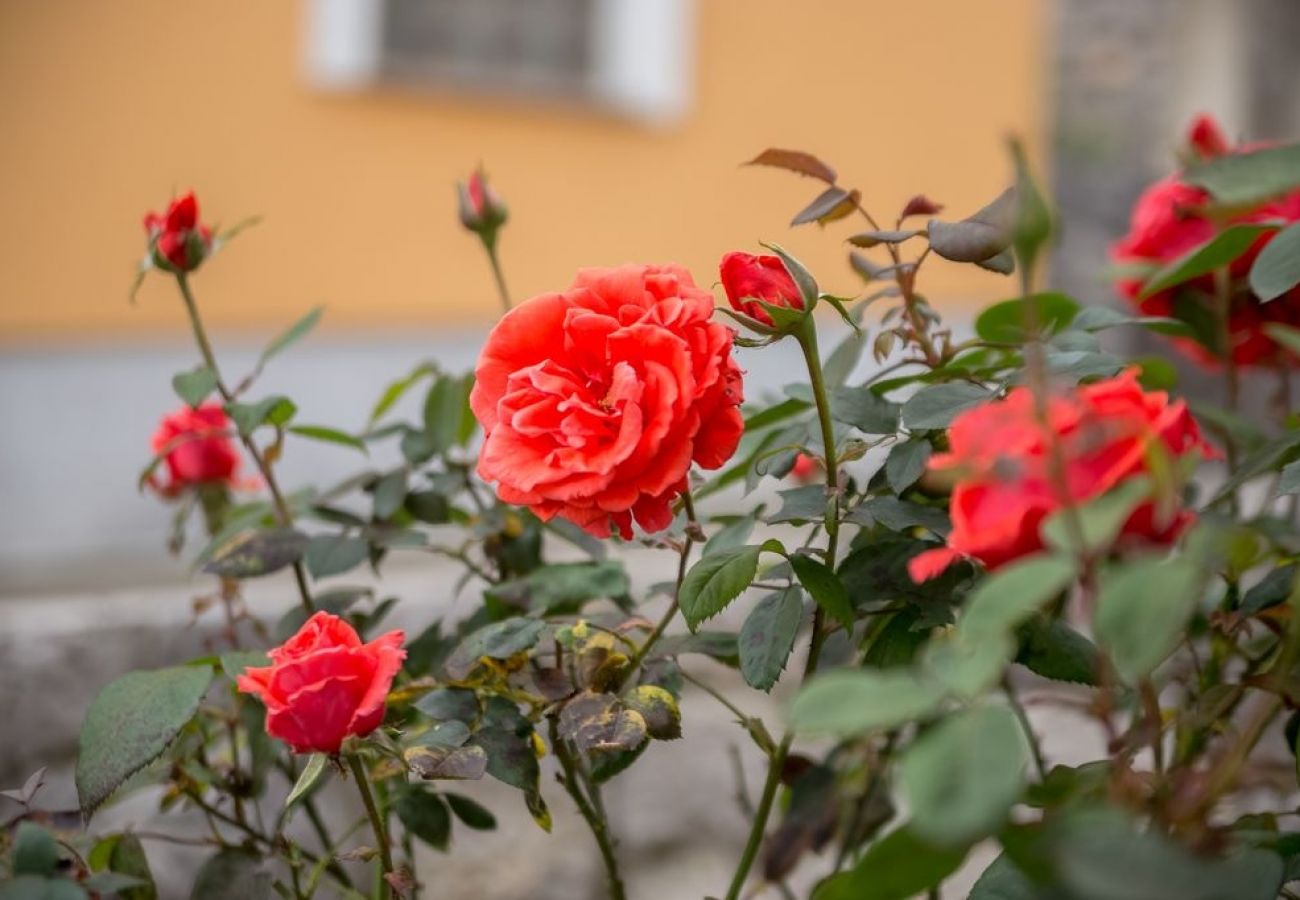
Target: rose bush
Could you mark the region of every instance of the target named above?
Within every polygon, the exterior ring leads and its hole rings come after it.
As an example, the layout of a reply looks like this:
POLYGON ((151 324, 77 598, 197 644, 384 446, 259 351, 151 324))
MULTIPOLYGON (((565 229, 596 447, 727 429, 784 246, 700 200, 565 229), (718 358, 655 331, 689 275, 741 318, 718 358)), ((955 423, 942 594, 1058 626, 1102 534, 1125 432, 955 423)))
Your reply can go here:
POLYGON ((195 566, 220 586, 194 606, 223 612, 208 656, 114 679, 86 711, 77 760, 78 815, 43 808, 39 775, 6 795, 20 807, 3 840, 0 897, 159 897, 143 842, 207 847, 192 897, 434 896, 457 888, 432 854, 497 823, 472 783, 490 777, 519 792, 518 812, 549 832, 557 796, 586 824, 611 899, 628 896, 609 784, 632 766, 655 765, 658 741, 692 740, 689 762, 727 753, 682 721, 686 694, 720 702, 760 774, 738 763, 733 795, 745 840, 689 835, 731 871, 715 896, 882 900, 952 896, 961 882, 972 900, 1270 900, 1297 897, 1296 753, 1300 719, 1300 434, 1287 367, 1300 346, 1296 309, 1300 146, 1230 145, 1210 120, 1196 122, 1184 171, 1142 196, 1118 255, 1129 264, 1120 292, 1144 314, 1082 304, 1036 283, 1054 216, 1014 144, 1012 188, 962 220, 923 194, 881 219, 827 162, 799 150, 767 149, 752 162, 820 182, 794 223, 844 228, 859 292, 838 296, 784 249, 726 255, 719 266, 726 307, 677 266, 581 269, 570 287, 513 304, 497 251, 506 208, 479 171, 460 191, 461 221, 486 252, 503 309, 470 375, 420 361, 383 390, 360 431, 301 421, 290 397, 259 392, 259 373, 320 319, 313 309, 271 342, 250 374, 230 380, 207 337, 193 269, 222 242, 201 227, 192 196, 152 223, 144 269, 173 279, 195 335, 199 363, 171 380, 187 409, 166 419, 141 480, 173 502, 177 550, 192 508, 203 510, 195 566), (1017 285, 963 329, 947 326, 921 293, 922 273, 942 263, 1016 276, 1017 285), (1152 328, 1221 361, 1222 390, 1180 395, 1175 367, 1115 352, 1107 333, 1152 328), (382 625, 398 600, 374 580, 393 554, 435 556, 437 607, 409 607, 410 639, 382 625), (366 455, 366 468, 336 485, 280 487, 278 462, 306 439, 366 455), (115 830, 90 817, 108 800, 155 783, 161 811, 193 810, 207 827, 115 830), (783 371, 768 347, 791 340, 804 367, 774 392, 744 387, 742 367, 783 371), (276 622, 255 620, 241 600, 245 580, 268 577, 288 607, 276 622), (637 544, 666 574, 647 587, 628 575, 622 549, 637 544), (780 716, 752 717, 741 687, 786 691, 780 716), (1253 418, 1235 404, 1243 385, 1262 391, 1273 381, 1268 415, 1253 418), (235 484, 241 459, 258 479, 235 484))

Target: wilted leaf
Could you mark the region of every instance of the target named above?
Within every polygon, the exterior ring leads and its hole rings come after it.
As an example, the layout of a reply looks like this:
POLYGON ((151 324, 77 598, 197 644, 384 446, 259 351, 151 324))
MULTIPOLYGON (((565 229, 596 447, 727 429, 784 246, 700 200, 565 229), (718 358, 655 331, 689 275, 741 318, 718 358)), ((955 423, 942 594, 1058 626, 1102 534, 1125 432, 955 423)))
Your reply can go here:
POLYGON ((644 721, 648 734, 653 738, 659 740, 672 740, 681 737, 681 714, 676 699, 667 689, 654 684, 642 684, 623 695, 622 702, 629 709, 638 712, 644 721))
POLYGON ((488 755, 483 747, 471 744, 457 747, 433 746, 422 745, 409 747, 402 753, 411 772, 425 780, 443 779, 448 780, 480 780, 487 770, 488 755))
POLYGON ((795 226, 816 221, 823 223, 843 218, 854 210, 860 196, 857 191, 847 191, 833 185, 824 191, 791 219, 790 225, 795 226))
POLYGON ((571 741, 583 754, 592 755, 633 750, 645 741, 648 733, 646 723, 640 713, 627 708, 613 695, 599 694, 588 691, 574 697, 563 706, 558 722, 559 733, 565 739, 571 741))
POLYGON ((1009 247, 1014 235, 1016 207, 1016 195, 1014 189, 1008 189, 987 205, 966 219, 951 223, 936 219, 930 220, 927 230, 931 248, 940 256, 953 261, 974 263, 983 261, 995 256, 1009 247))
POLYGON ((275 528, 254 533, 218 550, 212 559, 203 568, 204 572, 230 578, 250 578, 271 574, 292 564, 301 558, 308 540, 305 535, 291 528, 275 528))
POLYGON ((451 653, 444 666, 449 676, 457 680, 465 679, 482 658, 505 659, 529 649, 537 643, 546 627, 543 621, 524 617, 517 617, 486 625, 471 634, 451 653))

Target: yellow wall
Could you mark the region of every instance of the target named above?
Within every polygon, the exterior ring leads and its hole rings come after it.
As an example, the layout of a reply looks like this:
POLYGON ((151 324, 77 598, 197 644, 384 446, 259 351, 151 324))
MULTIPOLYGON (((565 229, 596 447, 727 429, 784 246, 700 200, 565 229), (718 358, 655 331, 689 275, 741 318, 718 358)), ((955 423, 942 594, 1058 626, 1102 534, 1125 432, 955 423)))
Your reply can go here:
MULTIPOLYGON (((345 97, 315 93, 299 73, 302 8, 289 0, 6 0, 0 8, 0 335, 8 344, 38 344, 52 337, 122 337, 183 329, 180 307, 162 278, 146 285, 134 309, 125 302, 133 264, 143 254, 140 214, 192 185, 209 220, 228 224, 256 212, 266 221, 231 244, 196 280, 201 302, 216 327, 272 328, 313 303, 327 302, 334 329, 485 321, 496 309, 486 265, 456 222, 452 184, 481 159, 514 212, 502 245, 509 278, 519 295, 565 285, 576 266, 634 261, 683 261, 708 285, 720 253, 765 239, 782 242, 813 265, 826 289, 855 290, 839 241, 851 227, 786 229, 790 215, 817 191, 814 182, 736 165, 768 145, 817 151, 863 190, 867 205, 889 216, 913 192, 924 191, 964 215, 996 193, 1007 177, 1002 138, 1010 131, 1037 135, 1043 74, 1043 0, 699 0, 696 105, 684 125, 659 133, 597 114, 462 97, 379 94, 345 97)), ((922 284, 939 300, 992 298, 1010 288, 1005 280, 939 262, 922 284)))

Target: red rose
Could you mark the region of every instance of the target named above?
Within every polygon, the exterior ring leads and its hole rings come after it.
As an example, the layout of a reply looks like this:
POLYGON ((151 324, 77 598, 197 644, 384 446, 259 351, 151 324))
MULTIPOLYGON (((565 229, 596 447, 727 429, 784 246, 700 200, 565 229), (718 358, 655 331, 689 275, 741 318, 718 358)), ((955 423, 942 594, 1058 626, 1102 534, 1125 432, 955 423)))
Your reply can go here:
POLYGON ((488 183, 486 175, 481 168, 472 173, 467 183, 458 186, 459 213, 460 221, 465 228, 476 233, 493 232, 507 221, 508 209, 488 183))
POLYGON ((156 264, 171 271, 188 272, 197 268, 210 252, 213 238, 211 229, 200 223, 197 200, 191 192, 171 202, 165 214, 147 213, 144 219, 144 225, 156 264))
POLYGON ((174 496, 187 487, 205 484, 235 484, 239 465, 238 453, 228 434, 231 424, 223 409, 218 404, 206 404, 196 409, 187 406, 163 418, 151 441, 154 454, 166 453, 163 462, 169 477, 166 485, 153 484, 165 496, 174 496))
POLYGON ((802 483, 810 483, 818 478, 822 467, 820 461, 816 458, 803 453, 797 453, 790 474, 793 479, 802 483))
POLYGON ((267 708, 266 732, 290 745, 296 753, 318 752, 335 754, 348 736, 364 736, 375 730, 384 719, 386 696, 407 652, 400 647, 404 639, 403 631, 391 631, 364 645, 355 630, 344 620, 324 612, 316 612, 285 644, 269 651, 271 666, 246 669, 237 679, 237 690, 257 696, 267 708))
POLYGON ((741 252, 730 252, 723 257, 720 264, 720 273, 723 286, 731 306, 738 311, 768 325, 774 324, 771 316, 757 301, 798 310, 804 310, 804 302, 796 285, 780 259, 771 255, 758 256, 741 252))
MULTIPOLYGON (((1132 213, 1129 233, 1114 246, 1113 255, 1118 263, 1136 263, 1162 267, 1212 238, 1222 226, 1207 218, 1204 208, 1211 198, 1202 188, 1183 182, 1179 173, 1154 183, 1139 198, 1132 213)), ((1277 365, 1287 361, 1300 362, 1269 337, 1262 327, 1271 322, 1295 325, 1300 322, 1300 287, 1268 303, 1261 303, 1249 289, 1246 279, 1256 256, 1277 232, 1265 232, 1229 266, 1232 293, 1228 325, 1232 356, 1237 365, 1277 365)), ((1116 287, 1145 314, 1171 316, 1178 312, 1176 301, 1180 294, 1189 302, 1199 302, 1211 311, 1216 302, 1214 277, 1209 274, 1139 300, 1143 278, 1121 278, 1116 287)), ((1203 116, 1194 121, 1187 141, 1197 157, 1210 158, 1227 153, 1258 149, 1258 145, 1230 148, 1220 128, 1211 118, 1203 116)), ((1300 220, 1300 191, 1234 216, 1227 224, 1272 221, 1287 223, 1300 220)), ((1180 338, 1176 344, 1202 363, 1213 364, 1218 358, 1199 343, 1180 338)))
POLYGON ((734 331, 711 320, 713 297, 696 286, 687 271, 675 266, 625 265, 617 268, 580 270, 569 290, 532 297, 505 315, 491 332, 479 358, 470 404, 486 435, 477 468, 483 479, 497 482, 497 494, 504 502, 529 506, 543 521, 559 515, 597 536, 608 536, 613 528, 629 539, 633 519, 647 531, 661 530, 671 523, 670 502, 683 490, 692 461, 709 470, 719 467, 733 454, 743 430, 741 373, 731 356, 734 331))
MULTIPOLYGON (((946 547, 923 552, 908 563, 913 580, 923 581, 938 574, 960 557, 972 557, 991 569, 1042 549, 1041 522, 1064 506, 1051 472, 1050 447, 1055 442, 1063 459, 1066 503, 1081 504, 1148 470, 1147 447, 1157 441, 1172 455, 1215 453, 1201 438, 1198 426, 1182 401, 1171 401, 1165 392, 1144 392, 1133 369, 1112 378, 1051 397, 1048 410, 1049 433, 1042 427, 1030 389, 1018 386, 1003 399, 984 404, 958 415, 949 430, 949 452, 931 457, 929 468, 953 472, 957 481, 949 504, 953 528, 946 547)), ((1173 541, 1194 518, 1190 511, 1178 509, 1166 520, 1158 521, 1153 502, 1145 502, 1134 511, 1122 529, 1121 538, 1160 544, 1173 541)))

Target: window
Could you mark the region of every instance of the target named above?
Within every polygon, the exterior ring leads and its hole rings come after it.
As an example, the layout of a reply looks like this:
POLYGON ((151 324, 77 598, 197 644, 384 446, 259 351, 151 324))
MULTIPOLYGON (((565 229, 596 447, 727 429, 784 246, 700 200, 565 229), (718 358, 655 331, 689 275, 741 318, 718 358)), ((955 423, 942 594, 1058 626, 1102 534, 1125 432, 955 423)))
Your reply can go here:
POLYGON ((320 89, 357 91, 386 86, 427 87, 580 100, 649 122, 669 123, 684 114, 689 101, 693 0, 310 0, 306 45, 307 73, 320 89))

